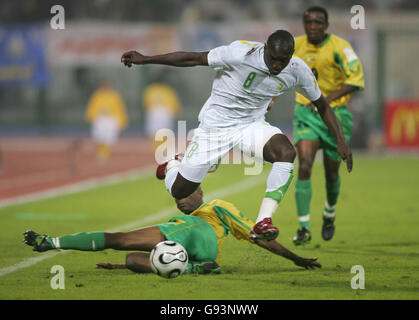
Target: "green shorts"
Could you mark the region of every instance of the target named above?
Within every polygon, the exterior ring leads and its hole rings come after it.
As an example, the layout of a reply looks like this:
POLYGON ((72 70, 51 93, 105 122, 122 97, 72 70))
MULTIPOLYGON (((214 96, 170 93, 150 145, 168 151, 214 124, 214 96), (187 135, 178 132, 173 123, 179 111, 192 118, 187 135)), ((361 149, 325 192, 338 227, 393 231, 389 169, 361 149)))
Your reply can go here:
POLYGON ((183 215, 172 217, 167 223, 157 224, 163 234, 165 235, 166 239, 180 243, 185 248, 188 253, 189 259, 192 262, 196 263, 212 261, 216 261, 218 250, 218 243, 216 234, 212 227, 203 219, 195 216, 183 215))
MULTIPOLYGON (((294 131, 294 146, 301 140, 307 140, 318 141, 320 142, 320 146, 331 160, 340 161, 341 158, 337 151, 337 140, 328 128, 318 113, 312 112, 310 107, 305 107, 302 105, 297 103, 295 106, 295 115, 293 123, 294 131)), ((332 108, 335 114, 347 143, 349 143, 352 135, 353 121, 352 114, 346 106, 332 108)))

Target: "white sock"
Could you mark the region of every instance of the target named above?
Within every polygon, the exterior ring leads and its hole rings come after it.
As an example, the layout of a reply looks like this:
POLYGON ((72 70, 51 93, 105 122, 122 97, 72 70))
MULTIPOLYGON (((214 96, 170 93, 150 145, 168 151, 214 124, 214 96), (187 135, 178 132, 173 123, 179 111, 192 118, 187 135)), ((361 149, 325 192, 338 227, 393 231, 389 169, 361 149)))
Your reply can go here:
POLYGON ((277 162, 273 163, 271 171, 268 177, 267 183, 267 187, 266 191, 269 192, 279 189, 287 183, 292 173, 294 167, 294 163, 284 162, 277 162))
POLYGON ((331 207, 326 199, 325 206, 325 208, 323 212, 323 216, 326 218, 335 218, 335 213, 336 205, 332 206, 331 207))
POLYGON ((180 161, 176 160, 170 160, 166 168, 166 172, 165 183, 166 188, 170 194, 172 194, 171 191, 173 185, 176 179, 177 175, 179 171, 180 161))
POLYGON ((280 202, 284 196, 292 180, 293 176, 293 172, 294 164, 286 162, 276 162, 272 164, 272 168, 267 180, 267 185, 265 197, 262 202, 256 223, 266 218, 272 218, 272 217, 277 209, 280 202))
POLYGON ((56 249, 60 249, 60 244, 59 237, 55 237, 57 238, 52 238, 52 241, 56 249))
POLYGON ((279 204, 277 201, 271 198, 264 198, 262 201, 262 202, 258 216, 256 220, 256 223, 266 218, 272 218, 273 214, 276 210, 279 204))

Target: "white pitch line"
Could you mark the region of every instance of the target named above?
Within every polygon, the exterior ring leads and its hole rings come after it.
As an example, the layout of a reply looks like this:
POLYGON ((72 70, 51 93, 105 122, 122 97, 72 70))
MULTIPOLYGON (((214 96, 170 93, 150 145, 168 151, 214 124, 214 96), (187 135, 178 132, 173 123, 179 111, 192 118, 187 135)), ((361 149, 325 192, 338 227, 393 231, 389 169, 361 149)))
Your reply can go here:
POLYGON ((36 257, 32 257, 24 260, 18 263, 2 269, 0 269, 0 277, 14 272, 21 269, 28 267, 29 267, 40 262, 44 260, 55 256, 61 253, 66 253, 66 251, 51 251, 36 257))
MULTIPOLYGON (((259 175, 259 176, 247 179, 207 194, 205 197, 209 199, 220 198, 244 191, 257 186, 266 181, 265 175, 259 175)), ((133 229, 148 224, 157 222, 172 215, 179 210, 173 205, 172 207, 167 208, 139 220, 134 221, 106 231, 107 232, 114 232, 133 229)), ((36 264, 42 261, 53 257, 57 255, 73 251, 74 250, 62 250, 58 251, 50 251, 39 256, 26 259, 16 264, 0 269, 0 277, 5 275, 36 264)))
POLYGON ((88 179, 83 181, 47 190, 35 192, 20 196, 9 198, 4 200, 0 200, 0 208, 8 207, 8 206, 30 202, 53 198, 64 195, 76 193, 103 186, 106 186, 126 181, 144 178, 148 177, 152 175, 154 166, 150 166, 139 170, 138 169, 110 175, 105 177, 88 179))

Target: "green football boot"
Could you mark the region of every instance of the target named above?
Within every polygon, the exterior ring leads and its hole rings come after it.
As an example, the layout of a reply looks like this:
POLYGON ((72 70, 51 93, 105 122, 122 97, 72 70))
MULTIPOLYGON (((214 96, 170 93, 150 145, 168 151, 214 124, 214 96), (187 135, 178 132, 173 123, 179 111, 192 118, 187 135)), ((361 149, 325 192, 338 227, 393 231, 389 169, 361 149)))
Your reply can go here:
POLYGON ((42 236, 32 230, 28 230, 24 232, 24 238, 23 242, 28 245, 33 247, 33 251, 42 252, 54 249, 51 238, 49 236, 45 235, 42 236))

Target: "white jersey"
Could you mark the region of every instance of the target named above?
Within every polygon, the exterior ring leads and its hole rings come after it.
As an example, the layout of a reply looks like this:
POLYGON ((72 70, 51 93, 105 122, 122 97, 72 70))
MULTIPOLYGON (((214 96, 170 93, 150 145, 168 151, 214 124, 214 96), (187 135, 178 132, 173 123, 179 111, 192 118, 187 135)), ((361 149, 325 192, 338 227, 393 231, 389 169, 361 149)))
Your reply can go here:
POLYGON ((217 71, 213 84, 211 95, 203 106, 199 115, 200 126, 204 128, 219 128, 243 125, 262 120, 272 99, 293 88, 311 101, 319 99, 321 93, 316 80, 311 70, 304 61, 296 57, 291 58, 289 64, 277 75, 271 75, 264 61, 264 44, 256 42, 241 41, 233 41, 230 45, 214 48, 208 54, 208 65, 217 71))

